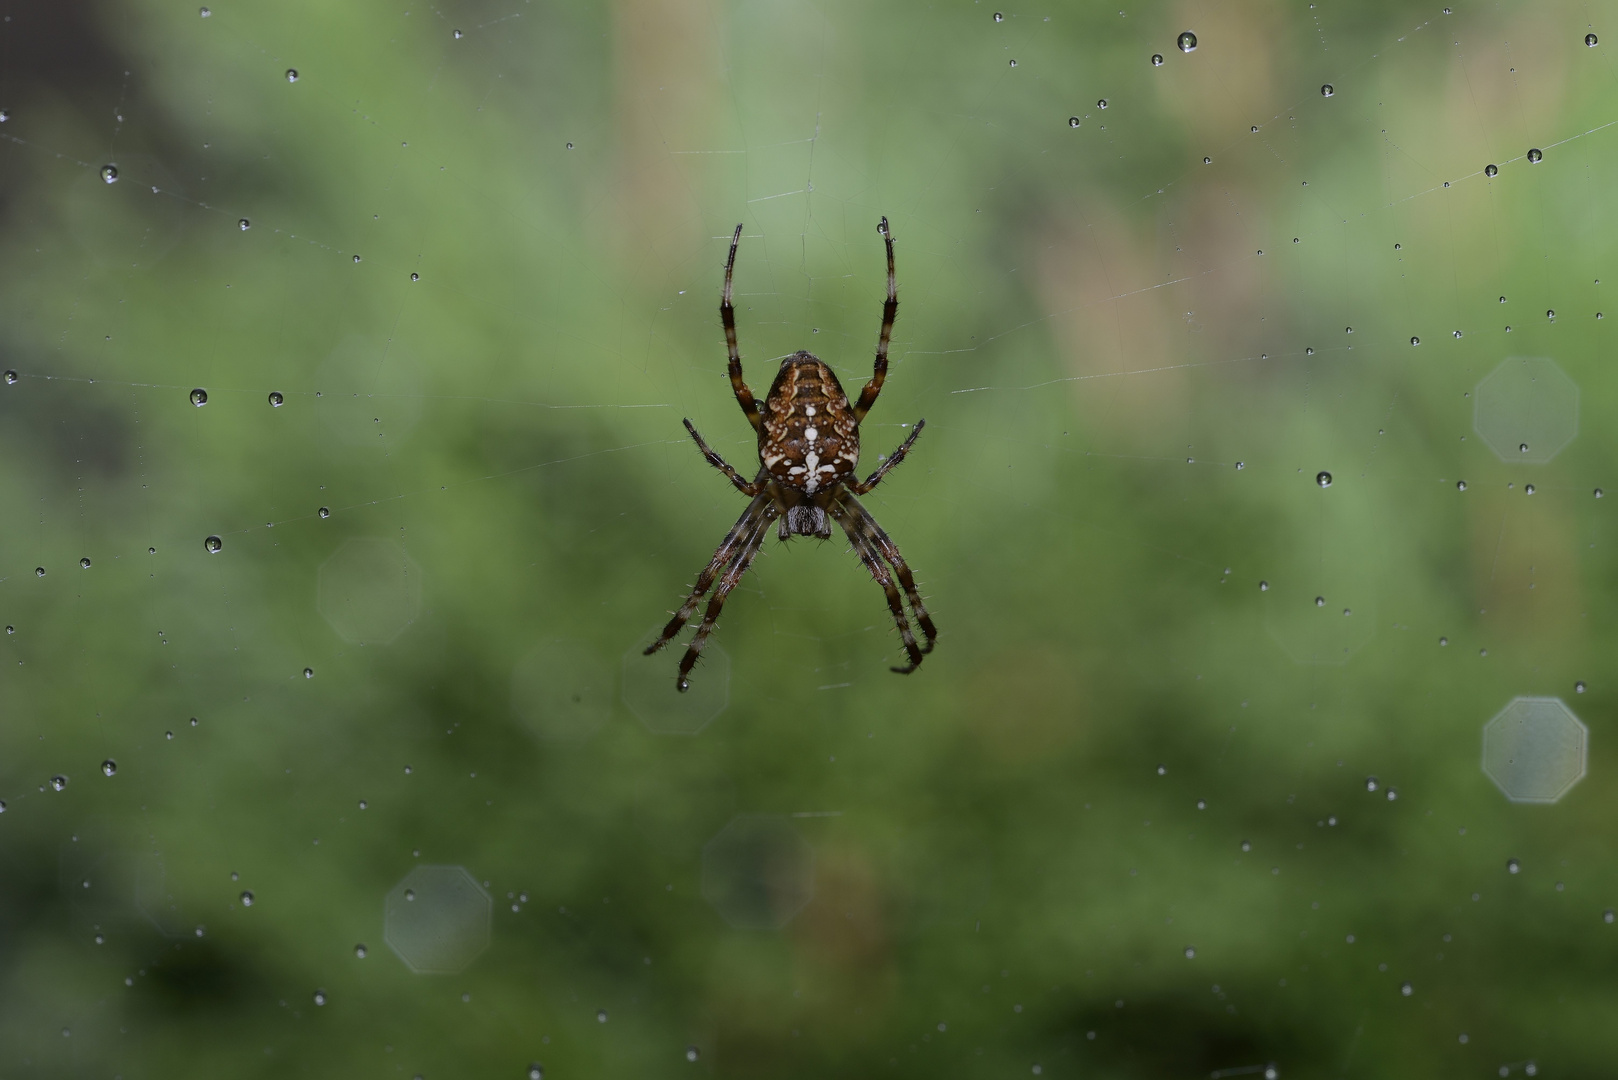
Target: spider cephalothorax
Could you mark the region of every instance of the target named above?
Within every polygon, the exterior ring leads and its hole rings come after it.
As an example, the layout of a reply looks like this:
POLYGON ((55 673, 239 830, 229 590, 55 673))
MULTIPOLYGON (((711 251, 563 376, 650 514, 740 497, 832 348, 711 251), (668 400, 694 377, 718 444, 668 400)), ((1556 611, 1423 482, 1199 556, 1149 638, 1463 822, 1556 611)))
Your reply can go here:
POLYGON ((737 401, 757 433, 761 469, 750 483, 708 446, 688 419, 684 423, 706 459, 752 500, 698 578, 691 593, 646 653, 651 655, 669 642, 691 618, 702 596, 718 581, 698 630, 679 666, 677 686, 682 691, 729 594, 755 557, 772 521, 778 521, 778 535, 783 541, 797 534, 829 539, 833 519, 843 528, 857 556, 883 589, 910 662, 898 673, 913 672, 933 645, 937 632, 921 599, 913 577, 896 546, 854 496, 869 492, 905 457, 925 424, 919 419, 906 441, 863 482, 854 474, 859 456, 859 426, 880 393, 887 371, 889 342, 898 307, 892 237, 885 216, 877 227, 886 244, 887 294, 872 377, 852 404, 828 364, 802 350, 785 358, 763 404, 757 401, 743 379, 731 300, 733 271, 742 225, 734 231, 725 272, 721 311, 729 352, 729 375, 737 401), (925 641, 917 643, 904 607, 907 599, 925 641))

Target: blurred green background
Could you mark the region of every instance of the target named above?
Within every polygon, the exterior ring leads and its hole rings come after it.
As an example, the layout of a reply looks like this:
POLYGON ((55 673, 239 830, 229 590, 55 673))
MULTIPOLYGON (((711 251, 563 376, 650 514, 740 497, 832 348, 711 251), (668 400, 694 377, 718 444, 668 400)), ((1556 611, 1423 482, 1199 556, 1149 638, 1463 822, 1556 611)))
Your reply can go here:
POLYGON ((1618 24, 1612 4, 1161 3, 1116 7, 619 0, 615 2, 76 2, 3 4, 0 46, 0 290, 0 544, 0 1072, 7 1076, 1004 1077, 1607 1076, 1618 1053, 1612 740, 1615 554, 1618 400, 1602 281, 1617 273, 1618 24), (746 374, 762 395, 781 356, 808 347, 855 387, 868 376, 882 305, 881 215, 894 223, 901 303, 887 388, 864 428, 866 471, 924 415, 926 435, 867 504, 915 567, 942 633, 936 651, 908 678, 880 592, 842 542, 766 543, 685 697, 673 693, 677 651, 639 655, 744 505, 683 436, 682 416, 747 473, 755 445, 729 390, 717 305, 728 233, 744 222, 735 285, 746 374), (1545 803, 1514 802, 1484 770, 1484 725, 1520 696, 1562 699, 1551 727, 1517 724, 1503 760, 1552 778, 1545 803))

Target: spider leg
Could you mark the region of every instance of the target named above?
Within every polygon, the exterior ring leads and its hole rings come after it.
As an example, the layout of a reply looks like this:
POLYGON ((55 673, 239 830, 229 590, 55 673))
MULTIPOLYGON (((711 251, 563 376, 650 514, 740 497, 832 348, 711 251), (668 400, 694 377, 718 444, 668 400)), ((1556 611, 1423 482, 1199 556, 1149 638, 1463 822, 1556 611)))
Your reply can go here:
POLYGON ((933 649, 937 631, 921 598, 912 573, 897 547, 868 511, 850 493, 844 493, 841 498, 849 513, 872 546, 892 565, 914 613, 925 640, 921 650, 925 654, 933 649))
POLYGON ((883 386, 887 372, 889 345, 898 306, 895 277, 893 240, 887 218, 883 216, 877 229, 885 240, 887 261, 887 294, 883 310, 883 317, 875 359, 873 376, 865 386, 853 407, 853 415, 856 423, 860 422, 874 404, 883 386))
POLYGON ((774 502, 766 502, 763 512, 723 575, 708 604, 701 623, 680 663, 677 678, 677 689, 682 693, 690 687, 688 677, 717 621, 730 591, 737 585, 760 550, 774 512, 774 502))
POLYGON ((862 483, 855 479, 848 482, 847 486, 857 494, 865 494, 874 489, 887 473, 904 459, 924 426, 925 422, 924 418, 918 420, 909 436, 883 463, 872 475, 862 483))
POLYGON ((725 475, 740 492, 751 497, 759 495, 767 486, 767 476, 763 473, 750 484, 716 452, 708 446, 689 419, 685 419, 684 423, 706 460, 725 475))
POLYGON ((734 231, 726 266, 720 312, 726 336, 728 351, 728 370, 736 400, 756 432, 761 426, 761 408, 744 380, 736 332, 734 310, 732 304, 732 278, 737 249, 744 224, 739 223, 734 231))
POLYGON ((699 575, 690 594, 665 627, 658 639, 644 650, 644 655, 654 654, 676 636, 692 616, 701 598, 707 591, 721 571, 734 558, 739 545, 743 544, 759 526, 760 521, 767 522, 770 516, 769 509, 772 505, 768 495, 762 493, 750 503, 719 546, 710 562, 699 575))
POLYGON ((868 538, 863 532, 856 515, 845 502, 836 501, 828 508, 848 536, 856 554, 883 590, 910 662, 906 667, 891 669, 897 673, 908 674, 922 663, 923 651, 917 644, 892 576, 868 538))

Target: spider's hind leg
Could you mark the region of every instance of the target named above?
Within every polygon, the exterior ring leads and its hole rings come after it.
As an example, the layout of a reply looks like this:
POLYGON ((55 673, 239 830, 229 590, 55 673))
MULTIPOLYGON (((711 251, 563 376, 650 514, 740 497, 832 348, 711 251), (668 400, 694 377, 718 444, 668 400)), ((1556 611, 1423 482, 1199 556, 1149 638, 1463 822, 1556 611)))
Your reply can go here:
POLYGON ((851 497, 845 502, 834 503, 830 510, 846 533, 856 554, 876 581, 881 586, 910 662, 906 667, 893 667, 895 673, 907 674, 915 670, 921 663, 925 652, 931 649, 930 637, 925 650, 919 646, 912 631, 900 595, 888 567, 861 528, 856 511, 847 504, 852 501, 851 497))

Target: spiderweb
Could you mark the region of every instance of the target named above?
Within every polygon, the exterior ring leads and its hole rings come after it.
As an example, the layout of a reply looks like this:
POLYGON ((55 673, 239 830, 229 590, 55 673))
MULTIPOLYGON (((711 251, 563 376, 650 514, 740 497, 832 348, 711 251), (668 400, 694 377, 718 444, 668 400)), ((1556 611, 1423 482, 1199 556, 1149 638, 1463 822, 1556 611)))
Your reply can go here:
POLYGON ((18 1074, 326 1064, 417 1073, 865 1072, 1248 1075, 1327 1070, 1508 1073, 1610 1060, 1609 1038, 1546 1003, 1608 967, 1614 876, 1598 855, 1611 829, 1591 800, 1601 770, 1610 394, 1604 303, 1618 102, 1599 6, 1360 8, 1194 4, 1092 12, 624 2, 609 8, 404 2, 328 9, 76 4, 12 12, 0 26, 0 244, 4 245, 0 603, 6 628, 0 840, 8 854, 5 1061, 18 1074), (866 473, 925 416, 927 433, 867 503, 916 570, 944 636, 916 675, 888 674, 901 652, 878 590, 843 543, 771 542, 729 601, 689 695, 674 692, 677 651, 640 655, 743 506, 683 436, 683 416, 745 474, 756 444, 730 393, 716 308, 725 249, 737 221, 736 314, 747 379, 762 397, 782 356, 808 348, 855 388, 868 378, 883 299, 882 215, 896 235, 900 307, 886 388, 863 428, 866 473))

